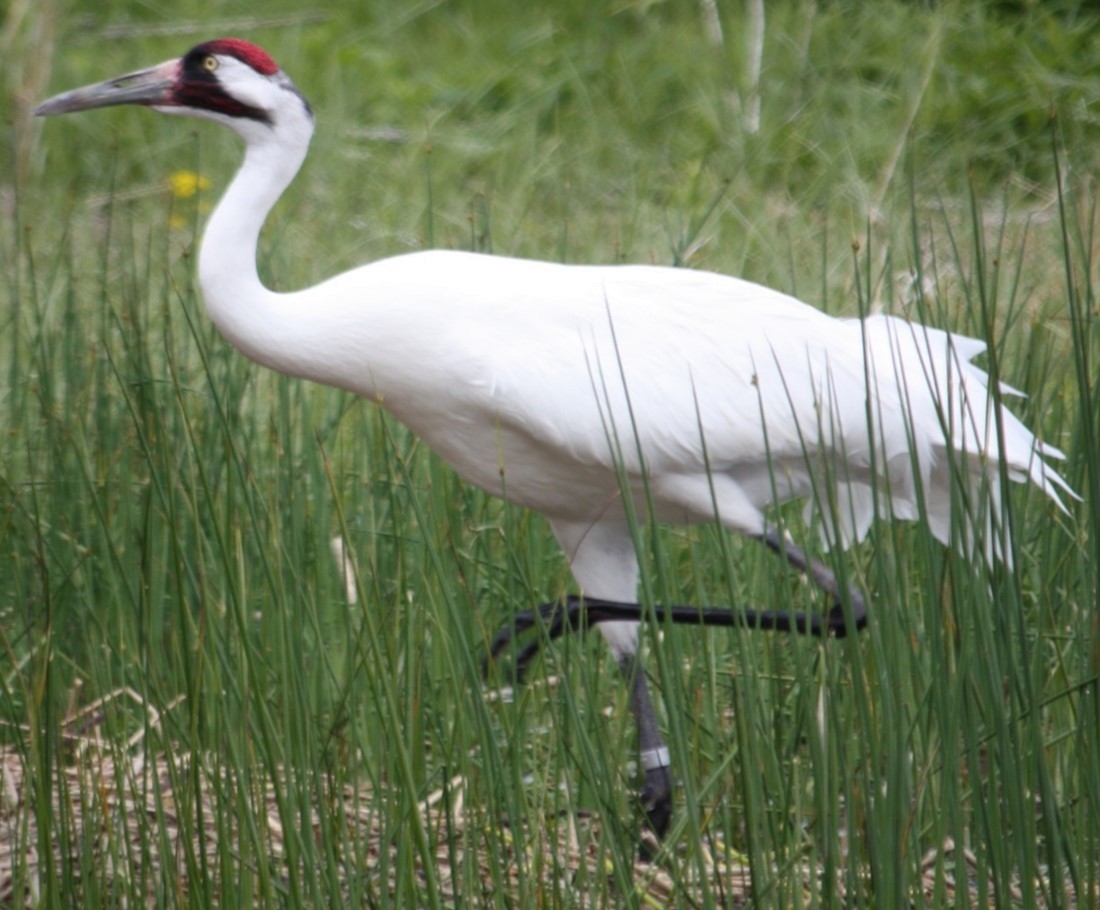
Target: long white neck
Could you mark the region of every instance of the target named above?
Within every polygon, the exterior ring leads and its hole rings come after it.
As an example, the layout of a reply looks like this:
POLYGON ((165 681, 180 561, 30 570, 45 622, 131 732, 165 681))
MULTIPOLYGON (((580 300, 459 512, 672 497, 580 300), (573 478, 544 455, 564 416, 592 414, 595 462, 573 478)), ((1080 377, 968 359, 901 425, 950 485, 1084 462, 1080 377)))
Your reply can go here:
POLYGON ((208 314, 224 337, 250 359, 282 372, 301 375, 301 364, 296 362, 293 345, 285 343, 292 336, 294 311, 280 304, 282 296, 264 287, 259 277, 256 262, 258 240, 263 224, 275 203, 296 174, 306 156, 313 125, 306 114, 281 130, 259 122, 236 128, 248 143, 244 162, 208 221, 199 256, 199 278, 208 314))

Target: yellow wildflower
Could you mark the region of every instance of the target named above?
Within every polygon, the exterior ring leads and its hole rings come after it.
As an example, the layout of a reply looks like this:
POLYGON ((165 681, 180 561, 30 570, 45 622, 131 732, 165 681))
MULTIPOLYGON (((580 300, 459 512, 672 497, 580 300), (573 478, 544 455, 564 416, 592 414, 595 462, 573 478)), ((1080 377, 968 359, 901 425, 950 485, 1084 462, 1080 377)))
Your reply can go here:
POLYGON ((168 178, 169 187, 173 197, 180 199, 191 198, 197 193, 210 187, 210 180, 202 175, 192 171, 180 170, 171 173, 168 178))

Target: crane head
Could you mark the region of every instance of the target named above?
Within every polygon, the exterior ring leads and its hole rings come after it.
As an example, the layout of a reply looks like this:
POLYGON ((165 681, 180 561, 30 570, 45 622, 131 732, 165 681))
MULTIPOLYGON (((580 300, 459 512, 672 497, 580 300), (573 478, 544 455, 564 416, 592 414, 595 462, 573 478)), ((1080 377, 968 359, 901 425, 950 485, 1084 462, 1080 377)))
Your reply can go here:
POLYGON ((180 114, 218 121, 247 133, 256 123, 272 127, 289 110, 295 115, 304 114, 311 125, 312 116, 309 104, 267 52, 252 43, 237 38, 222 38, 198 45, 181 58, 55 96, 35 108, 35 115, 47 116, 126 104, 144 105, 165 113, 180 114))

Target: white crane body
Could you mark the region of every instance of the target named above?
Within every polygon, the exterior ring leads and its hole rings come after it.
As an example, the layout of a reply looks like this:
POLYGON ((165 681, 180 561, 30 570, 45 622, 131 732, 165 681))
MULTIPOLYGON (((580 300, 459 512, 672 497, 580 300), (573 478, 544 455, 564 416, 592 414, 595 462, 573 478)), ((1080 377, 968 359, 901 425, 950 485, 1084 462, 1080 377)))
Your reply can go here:
POLYGON ((267 295, 239 329, 242 308, 204 279, 210 314, 223 333, 249 357, 282 372, 345 389, 383 406, 454 467, 466 481, 554 519, 595 523, 617 514, 624 480, 657 520, 676 523, 720 521, 741 533, 760 534, 768 505, 830 489, 824 525, 837 518, 826 539, 848 543, 863 537, 872 519, 871 485, 882 482, 882 503, 903 520, 918 518, 920 489, 933 531, 946 543, 950 534, 950 452, 971 452, 976 483, 1003 460, 1013 479, 1027 477, 1052 495, 1063 482, 1042 458, 1061 454, 1040 442, 1006 409, 997 416, 984 372, 971 363, 984 344, 891 317, 839 320, 761 285, 707 272, 645 266, 570 266, 458 252, 431 251, 390 258, 338 276, 304 292, 267 295))

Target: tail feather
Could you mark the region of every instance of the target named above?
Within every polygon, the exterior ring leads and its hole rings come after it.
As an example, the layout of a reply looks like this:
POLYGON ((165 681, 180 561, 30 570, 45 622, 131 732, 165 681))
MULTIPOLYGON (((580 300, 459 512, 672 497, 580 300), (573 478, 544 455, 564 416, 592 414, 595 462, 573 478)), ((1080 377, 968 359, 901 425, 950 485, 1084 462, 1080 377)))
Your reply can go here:
MULTIPOLYGON (((876 316, 851 325, 861 332, 871 385, 873 443, 884 483, 876 492, 865 483, 835 483, 828 492, 834 497, 827 510, 821 502, 808 503, 807 510, 833 516, 821 527, 825 543, 847 544, 864 537, 873 519, 877 500, 879 516, 910 520, 924 517, 933 535, 946 544, 955 542, 967 549, 981 548, 987 560, 1011 561, 1011 546, 1002 503, 1001 472, 1012 482, 1031 482, 1066 513, 1063 497, 1080 498, 1046 460, 1064 460, 1062 451, 1040 439, 989 392, 989 375, 970 361, 986 350, 984 342, 886 316, 876 316)), ((998 386, 1000 394, 1022 394, 1003 383, 998 386)))

